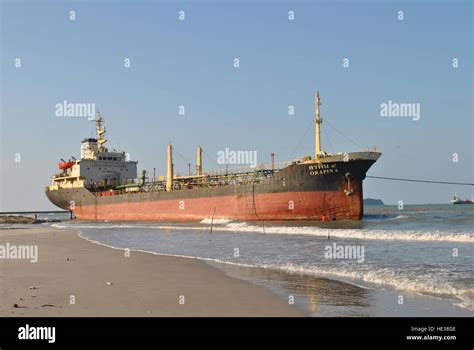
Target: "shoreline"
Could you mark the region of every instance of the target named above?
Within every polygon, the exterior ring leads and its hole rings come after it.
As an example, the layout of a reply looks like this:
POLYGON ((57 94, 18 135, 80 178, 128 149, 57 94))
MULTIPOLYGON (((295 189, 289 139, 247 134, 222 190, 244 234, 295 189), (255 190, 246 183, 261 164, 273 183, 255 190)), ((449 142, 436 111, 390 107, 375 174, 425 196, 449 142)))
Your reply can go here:
MULTIPOLYGON (((6 305, 0 305, 0 316, 173 316, 266 316, 365 317, 472 317, 473 310, 454 304, 455 300, 445 299, 413 292, 369 287, 327 276, 316 276, 296 274, 270 268, 237 264, 199 257, 161 253, 145 250, 130 250, 130 257, 139 258, 132 270, 127 270, 127 279, 148 264, 163 265, 160 278, 165 278, 176 289, 185 282, 169 274, 172 265, 176 265, 172 272, 177 275, 182 275, 183 279, 198 272, 205 276, 211 275, 214 285, 202 286, 200 278, 194 279, 194 283, 188 283, 186 288, 200 297, 202 305, 190 307, 169 307, 179 302, 167 299, 165 307, 157 301, 148 301, 140 307, 151 304, 159 308, 159 313, 147 309, 145 315, 141 309, 138 314, 126 307, 129 300, 124 302, 120 310, 111 310, 109 306, 104 307, 95 305, 95 311, 70 307, 68 311, 61 311, 44 313, 33 306, 34 312, 21 308, 13 308, 18 312, 6 314, 11 298, 6 305), (227 288, 224 294, 232 298, 240 298, 242 309, 237 301, 225 305, 219 293, 227 288), (219 304, 210 305, 209 300, 204 301, 203 293, 212 298, 219 298, 219 304), (405 299, 404 305, 397 305, 397 299, 401 294, 405 299), (234 285, 239 285, 242 290, 234 296, 234 285), (244 292, 244 286, 250 290, 244 292), (291 304, 289 298, 293 299, 291 304)), ((74 242, 63 242, 63 248, 68 248, 74 252, 79 240, 83 244, 79 256, 84 257, 84 247, 97 246, 102 256, 114 255, 116 264, 123 265, 127 249, 111 246, 84 236, 76 230, 42 226, 42 228, 20 228, 0 230, 0 245, 6 236, 16 239, 29 234, 38 239, 48 234, 55 237, 50 243, 54 246, 60 232, 61 238, 72 235, 74 242)), ((146 294, 147 290, 157 290, 156 284, 142 276, 140 294, 146 294)), ((6 264, 0 260, 0 283, 4 277, 2 265, 6 264)), ((126 298, 125 292, 119 294, 118 299, 126 298)), ((149 274, 155 273, 152 268, 147 267, 149 274)), ((1 290, 3 299, 5 301, 5 290, 1 290)), ((26 299, 19 296, 21 304, 26 299)), ((70 286, 75 285, 69 280, 70 286)), ((42 249, 40 245, 40 260, 42 249)), ((131 281, 125 281, 125 286, 131 281)), ((90 248, 86 251, 97 250, 90 248)), ((96 257, 95 261, 102 261, 96 257)), ((155 294, 160 296, 160 291, 155 294)))
POLYGON ((131 251, 127 258, 125 249, 112 249, 80 237, 78 231, 43 227, 37 228, 0 230, 0 243, 14 245, 34 245, 38 247, 38 262, 32 263, 28 260, 0 260, 1 297, 0 316, 147 316, 247 316, 251 317, 264 316, 308 316, 305 312, 283 300, 265 287, 233 277, 228 276, 225 272, 198 259, 190 259, 131 251))
MULTIPOLYGON (((299 274, 295 274, 273 268, 234 263, 208 258, 162 253, 139 249, 132 249, 131 251, 159 256, 172 257, 182 259, 198 260, 213 268, 223 272, 226 276, 256 285, 262 286, 286 301, 290 296, 294 298, 294 305, 309 316, 316 317, 322 316, 331 317, 349 316, 402 317, 471 317, 474 315, 473 310, 465 306, 461 306, 462 300, 443 298, 439 296, 423 294, 418 292, 398 290, 383 286, 370 285, 364 282, 351 281, 330 276, 319 276, 299 274), (303 288, 313 281, 320 285, 317 292, 318 295, 324 287, 332 290, 325 290, 323 294, 343 292, 350 290, 353 297, 362 294, 370 295, 369 299, 375 302, 370 315, 351 308, 356 304, 351 300, 346 300, 347 305, 337 310, 331 305, 319 305, 315 309, 314 300, 322 297, 315 294, 315 290, 309 288, 306 293, 298 293, 293 282, 297 280, 305 280, 303 288), (416 311, 404 309, 403 305, 393 305, 393 301, 398 299, 401 294, 410 304, 409 308, 416 311), (423 310, 423 315, 418 314, 419 310, 423 310), (309 297, 309 301, 303 300, 309 297), (322 306, 324 310, 320 310, 322 306)), ((124 248, 115 247, 86 237, 79 231, 78 236, 88 242, 123 252, 124 248)))
POLYGON ((453 299, 445 299, 440 297, 418 293, 391 289, 382 287, 378 288, 370 287, 328 277, 294 274, 279 270, 257 267, 249 267, 230 264, 213 263, 212 265, 226 271, 227 275, 264 286, 284 299, 290 294, 294 295, 296 301, 311 317, 446 317, 473 317, 474 311, 467 307, 459 305, 460 301, 453 299), (403 304, 398 304, 399 296, 403 296, 404 300, 403 304))

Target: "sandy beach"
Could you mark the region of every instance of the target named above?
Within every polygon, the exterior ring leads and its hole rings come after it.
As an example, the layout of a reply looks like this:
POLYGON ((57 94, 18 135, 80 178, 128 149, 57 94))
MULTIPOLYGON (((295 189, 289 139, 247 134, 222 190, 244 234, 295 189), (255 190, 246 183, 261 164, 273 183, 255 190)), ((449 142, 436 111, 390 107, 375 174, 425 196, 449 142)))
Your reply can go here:
POLYGON ((303 312, 263 287, 227 276, 224 272, 198 260, 157 255, 131 251, 128 257, 124 250, 113 249, 95 244, 79 237, 76 231, 43 228, 0 230, 0 244, 38 246, 38 261, 34 263, 25 259, 0 259, 0 316, 272 316, 306 316, 303 312))

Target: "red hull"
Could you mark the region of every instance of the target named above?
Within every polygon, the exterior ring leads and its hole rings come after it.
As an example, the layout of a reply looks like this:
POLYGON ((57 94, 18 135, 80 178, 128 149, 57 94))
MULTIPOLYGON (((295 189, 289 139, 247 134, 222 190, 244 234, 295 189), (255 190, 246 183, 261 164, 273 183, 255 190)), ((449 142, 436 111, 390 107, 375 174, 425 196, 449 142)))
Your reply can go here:
POLYGON ((90 220, 171 221, 194 221, 206 218, 229 218, 237 220, 292 220, 311 219, 320 220, 345 219, 360 220, 363 214, 362 193, 355 193, 348 197, 341 191, 319 191, 317 192, 293 192, 258 194, 254 196, 226 196, 203 198, 190 198, 179 200, 140 201, 93 205, 79 205, 73 210, 78 219, 90 220))
POLYGON ((327 220, 340 219, 360 220, 363 215, 362 187, 366 172, 381 154, 372 152, 350 153, 350 160, 344 162, 342 154, 329 157, 320 163, 296 163, 253 182, 235 183, 223 185, 216 179, 210 177, 204 186, 193 186, 166 191, 147 188, 134 192, 107 190, 109 191, 95 192, 83 187, 46 190, 46 195, 57 206, 74 212, 76 218, 85 220, 132 221, 195 221, 213 217, 244 221, 261 220, 327 220))

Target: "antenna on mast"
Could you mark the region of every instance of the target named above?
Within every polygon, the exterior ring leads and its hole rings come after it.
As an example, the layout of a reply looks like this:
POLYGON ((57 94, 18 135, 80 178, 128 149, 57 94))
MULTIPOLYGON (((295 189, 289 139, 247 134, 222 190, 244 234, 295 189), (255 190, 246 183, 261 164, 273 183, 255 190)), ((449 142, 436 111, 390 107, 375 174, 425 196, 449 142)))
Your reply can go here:
POLYGON ((319 91, 317 91, 316 96, 316 109, 315 130, 315 159, 317 158, 321 151, 320 129, 321 124, 322 123, 322 119, 320 115, 320 108, 321 104, 320 100, 319 91))
POLYGON ((95 119, 96 124, 97 138, 97 142, 99 146, 98 148, 99 152, 106 152, 107 150, 104 145, 107 141, 107 139, 103 136, 106 132, 106 130, 104 124, 104 120, 101 116, 99 111, 97 111, 96 120, 95 119))

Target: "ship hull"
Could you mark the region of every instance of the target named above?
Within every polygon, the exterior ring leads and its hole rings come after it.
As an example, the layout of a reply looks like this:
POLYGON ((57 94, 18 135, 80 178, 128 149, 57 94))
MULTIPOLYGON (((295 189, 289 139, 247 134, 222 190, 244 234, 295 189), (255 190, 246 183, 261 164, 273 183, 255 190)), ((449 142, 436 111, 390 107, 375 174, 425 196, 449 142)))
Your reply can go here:
POLYGON ((249 221, 256 220, 339 220, 343 219, 360 220, 363 215, 363 180, 367 171, 380 154, 373 152, 352 154, 350 161, 343 161, 336 157, 331 161, 320 163, 303 163, 291 165, 261 182, 242 185, 231 185, 177 190, 173 191, 143 192, 111 195, 93 193, 85 188, 60 189, 46 192, 47 196, 55 205, 73 212, 77 219, 107 221, 196 221, 208 218, 220 218, 249 221))

